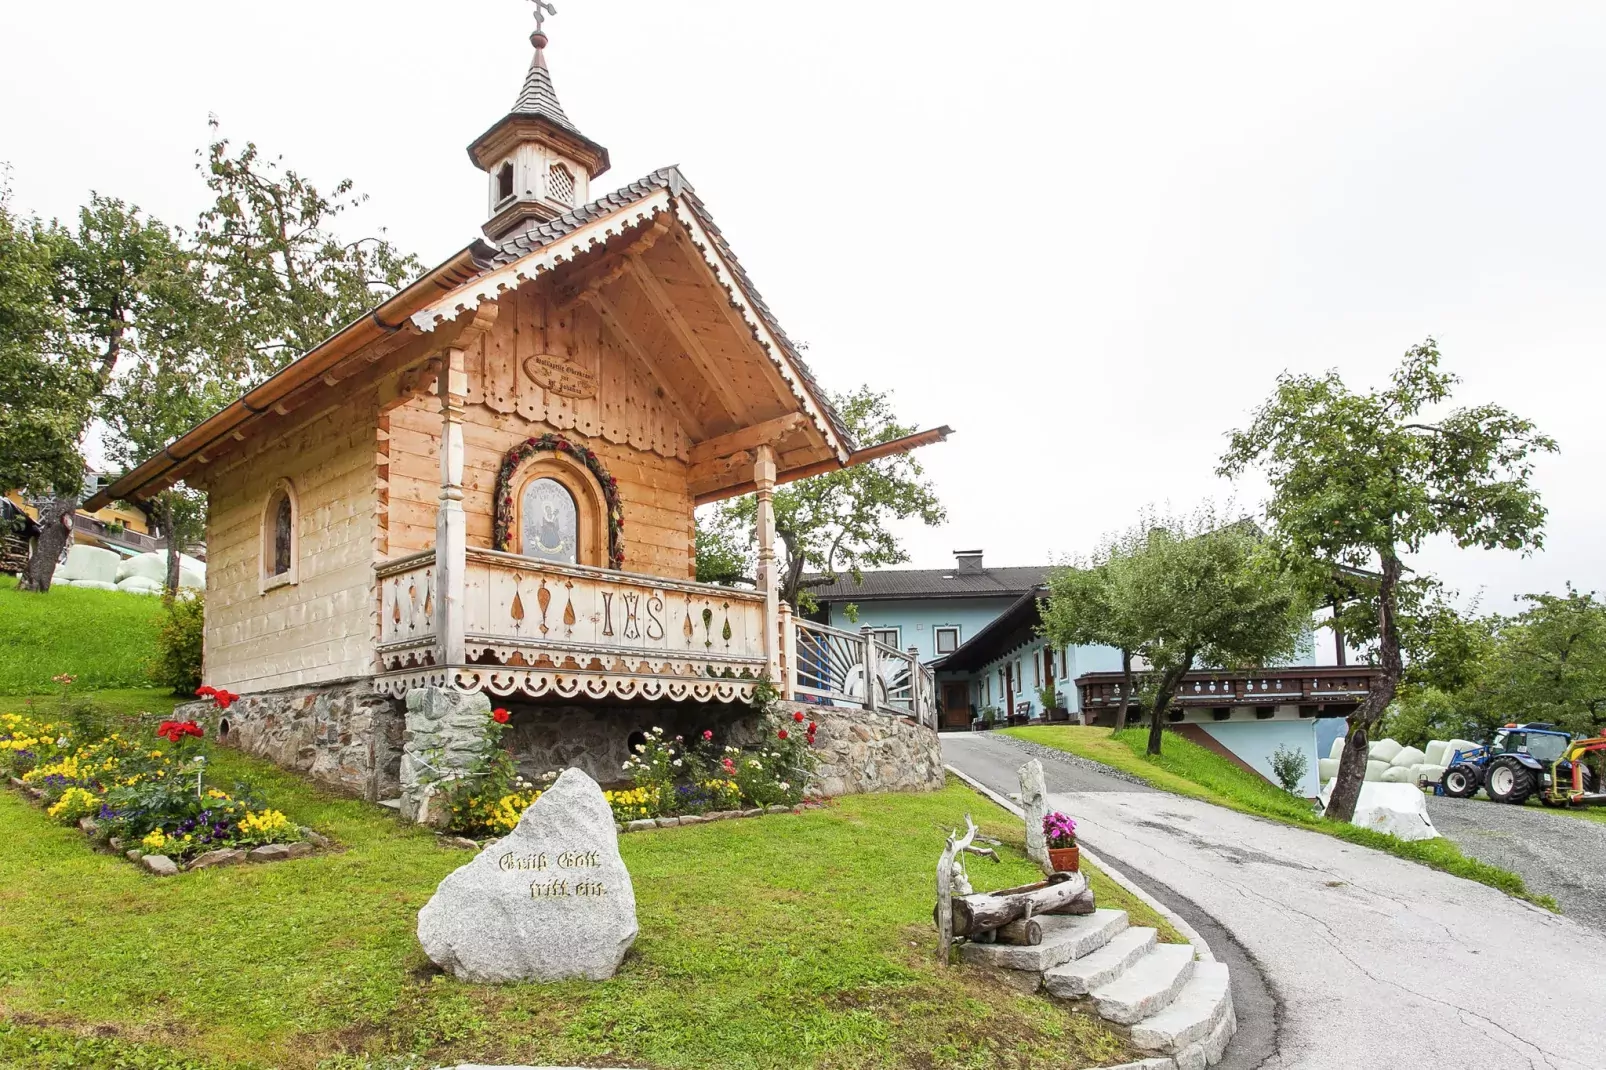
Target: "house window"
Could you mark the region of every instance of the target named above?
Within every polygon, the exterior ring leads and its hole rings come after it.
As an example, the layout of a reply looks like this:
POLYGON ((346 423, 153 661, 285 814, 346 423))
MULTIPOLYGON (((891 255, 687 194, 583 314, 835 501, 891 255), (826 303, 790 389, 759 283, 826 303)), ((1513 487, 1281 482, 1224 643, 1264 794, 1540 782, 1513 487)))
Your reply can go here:
POLYGON ((578 510, 574 496, 556 479, 542 477, 531 480, 525 487, 522 498, 521 553, 525 556, 562 564, 578 564, 578 510))
POLYGON ((549 169, 548 193, 550 198, 565 204, 574 204, 575 182, 573 175, 564 164, 553 164, 549 169))
POLYGON ((875 641, 894 650, 900 650, 900 628, 886 628, 884 629, 874 629, 871 633, 875 641))
POLYGON ((1067 674, 1067 654, 1065 648, 1061 648, 1058 655, 1059 661, 1059 678, 1064 679, 1067 674))
POLYGON ((935 652, 940 655, 950 653, 956 650, 959 644, 960 629, 956 626, 952 627, 946 626, 937 626, 935 630, 935 652))
POLYGON ((1017 659, 1014 664, 1014 670, 1013 674, 1014 684, 1014 689, 1017 694, 1022 692, 1024 683, 1021 660, 1017 659))
POLYGON ((269 495, 262 515, 260 552, 262 591, 295 582, 298 553, 298 507, 293 487, 287 480, 280 480, 269 495))
POLYGON ((1041 658, 1048 656, 1046 651, 1034 652, 1033 662, 1034 670, 1034 687, 1042 687, 1042 665, 1041 658))
POLYGON ((497 173, 497 199, 498 203, 512 197, 514 192, 514 170, 511 162, 505 162, 497 173))

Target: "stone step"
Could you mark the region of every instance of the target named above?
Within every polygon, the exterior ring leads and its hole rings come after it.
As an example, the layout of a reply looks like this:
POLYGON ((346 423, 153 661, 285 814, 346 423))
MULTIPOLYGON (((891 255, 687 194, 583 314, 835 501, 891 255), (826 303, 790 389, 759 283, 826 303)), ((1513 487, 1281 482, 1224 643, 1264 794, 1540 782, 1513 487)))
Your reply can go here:
POLYGON ((399 810, 401 805, 401 800, 399 797, 394 799, 380 800, 378 805, 392 809, 399 810))
POLYGON ((1135 1047, 1175 1055, 1191 1045, 1207 1040, 1232 1009, 1227 966, 1218 962, 1197 962, 1189 979, 1169 1005, 1132 1026, 1131 1039, 1135 1047))
POLYGON ((1088 915, 1076 916, 1042 915, 1037 918, 1043 929, 1043 941, 1036 946, 966 943, 960 947, 961 961, 977 965, 1039 973, 1091 953, 1106 944, 1128 925, 1126 911, 1100 908, 1088 915))
POLYGON ((1094 990, 1113 981, 1128 968, 1148 953, 1157 944, 1157 929, 1146 927, 1131 927, 1117 934, 1103 947, 1085 956, 1046 971, 1043 978, 1045 987, 1053 995, 1068 999, 1081 998, 1094 990))
POLYGON ((1158 944, 1114 980, 1093 990, 1090 994, 1099 1015, 1118 1024, 1132 1025, 1160 1011, 1170 1003, 1191 977, 1194 968, 1193 947, 1189 944, 1158 944))

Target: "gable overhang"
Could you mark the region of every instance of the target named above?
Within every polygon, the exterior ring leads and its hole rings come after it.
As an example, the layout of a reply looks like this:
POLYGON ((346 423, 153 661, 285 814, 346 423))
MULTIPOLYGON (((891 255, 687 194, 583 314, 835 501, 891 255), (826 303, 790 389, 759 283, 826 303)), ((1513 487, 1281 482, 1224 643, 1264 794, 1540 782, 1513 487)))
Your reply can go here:
MULTIPOLYGON (((475 278, 411 315, 411 323, 426 333, 487 301, 496 301, 506 293, 607 247, 610 240, 629 231, 672 220, 683 229, 708 276, 708 281, 722 290, 727 302, 806 419, 833 456, 820 471, 844 467, 853 462, 854 451, 828 414, 828 406, 777 327, 760 311, 761 305, 732 266, 723 258, 697 210, 670 185, 623 206, 507 264, 475 278)), ((712 491, 719 497, 731 497, 746 490, 712 491)), ((942 428, 939 437, 945 437, 948 429, 942 428)))
POLYGON ((81 507, 92 512, 115 500, 140 501, 177 481, 176 472, 182 467, 243 440, 246 427, 288 414, 287 399, 314 384, 332 386, 353 372, 363 350, 399 332, 412 331, 408 321, 413 312, 437 300, 441 292, 453 290, 488 267, 497 250, 484 240, 476 240, 363 316, 350 323, 252 389, 89 498, 81 507))

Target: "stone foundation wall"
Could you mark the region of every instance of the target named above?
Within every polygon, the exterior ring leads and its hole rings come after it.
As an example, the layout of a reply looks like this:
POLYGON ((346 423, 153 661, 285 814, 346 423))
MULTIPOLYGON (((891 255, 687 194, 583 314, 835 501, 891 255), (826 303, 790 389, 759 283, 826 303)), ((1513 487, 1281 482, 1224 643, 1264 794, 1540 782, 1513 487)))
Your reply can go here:
POLYGON ((244 696, 226 711, 218 711, 210 701, 182 704, 174 715, 179 719, 195 719, 206 725, 214 740, 303 774, 323 786, 372 801, 397 797, 404 725, 401 702, 374 692, 366 679, 258 693, 244 696))
POLYGON ((758 742, 762 727, 748 706, 731 704, 635 706, 546 706, 510 702, 505 704, 513 716, 502 739, 523 775, 534 782, 542 773, 576 767, 605 786, 624 785, 628 780, 621 767, 629 755, 630 736, 660 727, 670 736, 681 735, 691 739, 704 730, 712 730, 720 743, 741 746, 758 742))
POLYGON ((877 792, 937 790, 944 785, 945 777, 937 732, 904 719, 857 709, 790 703, 782 704, 788 715, 797 710, 819 725, 815 744, 820 757, 815 776, 817 791, 826 796, 877 792))

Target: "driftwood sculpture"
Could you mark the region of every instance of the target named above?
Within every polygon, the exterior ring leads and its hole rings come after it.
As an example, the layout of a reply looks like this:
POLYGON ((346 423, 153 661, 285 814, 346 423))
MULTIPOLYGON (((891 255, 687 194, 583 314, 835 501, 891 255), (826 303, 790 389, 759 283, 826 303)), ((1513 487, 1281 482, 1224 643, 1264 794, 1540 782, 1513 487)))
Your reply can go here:
POLYGON ((955 932, 954 895, 967 896, 973 892, 964 866, 963 854, 970 853, 1000 861, 995 850, 990 847, 978 847, 974 845, 979 830, 968 813, 966 819, 966 831, 962 837, 956 830, 948 833, 946 845, 937 865, 937 896, 936 917, 939 934, 939 956, 942 963, 947 964, 955 932))
POLYGON ((996 930, 1005 942, 1016 943, 1018 938, 1030 943, 1031 927, 1011 928, 1011 924, 1043 915, 1092 913, 1094 901, 1085 877, 1079 873, 1057 873, 1042 883, 988 893, 967 895, 954 899, 950 905, 952 937, 976 938, 996 930))

